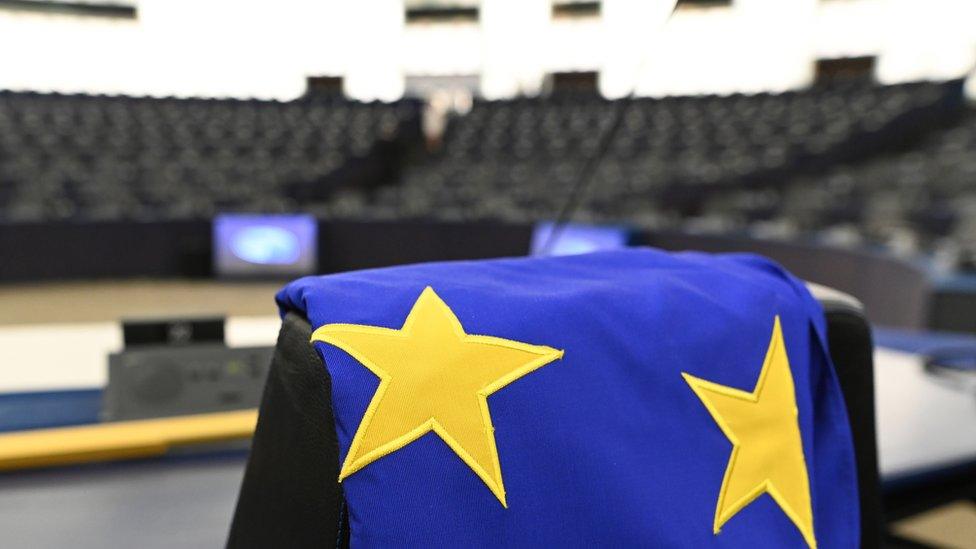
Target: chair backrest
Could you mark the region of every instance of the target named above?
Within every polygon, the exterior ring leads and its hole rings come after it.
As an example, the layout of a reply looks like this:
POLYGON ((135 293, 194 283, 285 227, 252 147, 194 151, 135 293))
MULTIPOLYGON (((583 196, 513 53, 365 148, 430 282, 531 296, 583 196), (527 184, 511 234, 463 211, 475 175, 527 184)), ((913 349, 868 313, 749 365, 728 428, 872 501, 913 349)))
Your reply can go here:
MULTIPOLYGON (((283 321, 260 409, 260 414, 228 541, 228 548, 348 546, 348 520, 341 486, 337 481, 339 473, 338 445, 331 405, 331 383, 321 358, 310 343, 311 328, 306 318, 288 312, 283 321)), ((859 303, 849 296, 820 286, 811 285, 811 289, 823 306, 827 317, 830 352, 844 393, 853 435, 858 471, 862 528, 862 547, 879 547, 881 543, 882 513, 879 489, 874 414, 873 366, 871 332, 859 303)))
POLYGON ((857 468, 861 519, 861 546, 867 548, 881 547, 883 528, 883 520, 877 450, 874 392, 873 346, 871 331, 860 302, 848 295, 826 287, 808 283, 808 287, 824 308, 828 329, 828 343, 832 360, 844 395, 853 438, 857 468))

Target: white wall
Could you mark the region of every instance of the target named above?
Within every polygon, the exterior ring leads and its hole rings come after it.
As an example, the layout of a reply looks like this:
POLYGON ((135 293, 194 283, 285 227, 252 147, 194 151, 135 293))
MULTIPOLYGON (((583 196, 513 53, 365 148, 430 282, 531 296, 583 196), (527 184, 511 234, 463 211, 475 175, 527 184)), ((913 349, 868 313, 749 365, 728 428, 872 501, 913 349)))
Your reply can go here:
POLYGON ((810 84, 814 61, 820 57, 878 55, 878 78, 883 82, 959 77, 976 63, 976 1, 950 0, 735 0, 731 8, 683 9, 663 23, 674 0, 604 0, 601 18, 581 21, 551 20, 549 0, 482 0, 480 23, 452 25, 404 25, 403 0, 250 0, 140 0, 138 20, 99 19, 0 10, 0 88, 70 92, 247 97, 290 99, 303 93, 306 75, 344 75, 347 94, 360 99, 394 99, 402 95, 405 75, 481 74, 482 93, 491 98, 538 92, 546 72, 593 69, 601 73, 600 89, 607 96, 621 96, 635 87, 640 95, 688 94, 793 89, 810 84))
MULTIPOLYGON (((120 324, 116 322, 82 322, 75 323, 0 325, 0 393, 104 387, 107 382, 109 353, 119 352, 123 347, 123 337, 120 324)), ((228 317, 225 325, 226 341, 229 347, 274 346, 281 323, 279 316, 255 316, 251 317, 228 317)))

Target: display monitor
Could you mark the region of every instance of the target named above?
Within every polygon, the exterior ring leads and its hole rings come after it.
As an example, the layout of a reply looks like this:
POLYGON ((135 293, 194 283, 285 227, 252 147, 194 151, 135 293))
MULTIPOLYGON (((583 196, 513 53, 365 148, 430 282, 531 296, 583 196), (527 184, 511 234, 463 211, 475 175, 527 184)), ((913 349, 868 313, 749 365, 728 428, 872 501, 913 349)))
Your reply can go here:
POLYGON ((317 220, 311 215, 277 215, 226 214, 215 217, 213 224, 213 252, 214 272, 221 277, 282 277, 297 276, 314 273, 317 266, 317 220))
POLYGON ((531 247, 531 255, 535 256, 550 255, 574 255, 603 250, 624 248, 629 244, 631 229, 621 225, 594 225, 575 223, 567 223, 558 228, 554 222, 540 222, 535 227, 532 238, 531 247))

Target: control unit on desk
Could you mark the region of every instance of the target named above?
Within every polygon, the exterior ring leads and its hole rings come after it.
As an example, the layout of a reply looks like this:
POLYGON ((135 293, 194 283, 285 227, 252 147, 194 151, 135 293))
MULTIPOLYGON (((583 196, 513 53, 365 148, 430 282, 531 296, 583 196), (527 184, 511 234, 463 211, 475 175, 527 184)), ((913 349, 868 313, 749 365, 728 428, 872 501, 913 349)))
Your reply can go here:
POLYGON ((103 399, 103 419, 108 421, 149 418, 253 408, 259 405, 273 351, 273 347, 227 347, 223 341, 223 319, 179 319, 174 320, 142 321, 127 323, 124 332, 129 335, 133 324, 141 327, 134 331, 145 335, 145 327, 154 324, 160 326, 154 333, 167 334, 154 341, 139 337, 136 342, 126 337, 126 347, 122 352, 110 354, 108 383, 103 399), (200 338, 191 337, 194 332, 207 335, 200 338), (174 333, 184 334, 178 338, 168 337, 174 333), (219 321, 220 329, 214 326, 219 321))

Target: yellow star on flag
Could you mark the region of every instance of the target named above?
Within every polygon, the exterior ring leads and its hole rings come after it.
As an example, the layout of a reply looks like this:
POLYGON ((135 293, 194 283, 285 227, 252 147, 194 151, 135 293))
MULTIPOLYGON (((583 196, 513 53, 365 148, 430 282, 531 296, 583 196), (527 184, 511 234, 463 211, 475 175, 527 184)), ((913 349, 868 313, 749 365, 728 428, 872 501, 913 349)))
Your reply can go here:
POLYGON ((712 530, 718 535, 722 526, 742 509, 764 493, 768 493, 797 527, 810 547, 816 548, 808 475, 802 445, 793 379, 786 351, 779 316, 774 319, 773 332, 758 380, 752 393, 702 380, 686 373, 682 374, 733 446, 720 491, 712 530))
POLYGON ((488 336, 467 334, 451 308, 428 286, 418 298, 400 329, 351 324, 327 324, 314 331, 312 341, 326 342, 343 350, 380 378, 380 383, 355 434, 340 472, 340 481, 369 464, 401 448, 431 431, 435 432, 488 487, 503 505, 507 507, 499 460, 487 397, 519 378, 561 357, 564 352, 552 348, 488 336))

